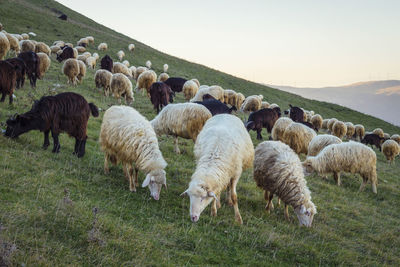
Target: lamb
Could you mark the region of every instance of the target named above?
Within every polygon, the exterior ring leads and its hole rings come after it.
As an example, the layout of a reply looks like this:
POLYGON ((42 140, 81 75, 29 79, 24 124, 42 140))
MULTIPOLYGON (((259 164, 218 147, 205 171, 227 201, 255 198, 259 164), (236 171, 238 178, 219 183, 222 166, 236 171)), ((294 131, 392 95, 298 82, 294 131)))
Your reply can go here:
POLYGON ((163 82, 165 82, 169 77, 169 75, 168 74, 164 72, 165 73, 161 73, 158 78, 158 81, 163 82))
POLYGON ((97 61, 95 57, 91 56, 86 59, 86 64, 87 64, 89 68, 94 69, 95 69, 96 65, 96 61, 97 61))
POLYGON ((36 54, 38 55, 39 60, 39 67, 38 78, 42 80, 45 74, 48 70, 50 67, 51 62, 50 58, 46 53, 40 52, 36 54))
POLYGON ((389 139, 382 144, 382 151, 389 163, 392 164, 396 156, 400 154, 400 148, 399 144, 396 141, 389 139))
MULTIPOLYGON (((129 68, 130 64, 128 60, 125 60, 121 63, 123 64, 129 68)), ((133 76, 133 75, 132 74, 132 76, 133 76)))
POLYGON ((30 81, 30 84, 32 88, 36 88, 36 83, 39 73, 39 64, 40 66, 39 58, 36 53, 32 52, 21 52, 18 56, 18 58, 22 59, 24 61, 26 68, 26 73, 30 81))
POLYGON ((261 102, 263 98, 263 96, 261 95, 251 95, 253 96, 248 96, 244 101, 240 109, 243 112, 253 112, 258 111, 261 107, 261 102))
POLYGON ((372 133, 377 135, 382 138, 384 138, 384 132, 381 128, 378 128, 374 129, 372 133))
POLYGON ((119 62, 115 62, 113 65, 112 72, 115 73, 121 73, 125 75, 129 78, 133 77, 132 76, 132 74, 128 68, 129 67, 127 67, 123 64, 119 62))
POLYGON ((105 55, 101 60, 101 69, 104 69, 109 71, 110 72, 114 71, 113 70, 113 60, 107 55, 105 55))
POLYGON ((311 117, 311 123, 317 131, 318 132, 322 127, 323 123, 323 119, 321 115, 317 114, 316 114, 311 117))
POLYGON ((151 85, 157 81, 157 74, 152 70, 148 70, 144 72, 138 77, 138 78, 135 90, 137 92, 142 89, 145 89, 147 92, 147 96, 150 96, 150 89, 151 85))
POLYGON ((362 191, 368 181, 372 183, 372 189, 373 193, 377 194, 377 186, 378 180, 376 170, 376 154, 372 149, 362 144, 351 141, 346 143, 332 144, 326 147, 316 156, 309 156, 303 163, 304 172, 308 175, 315 171, 320 174, 324 174, 333 172, 336 183, 340 186, 340 172, 344 172, 357 173, 361 175, 363 181, 360 187, 360 191, 362 191))
POLYGON ((400 135, 398 134, 393 134, 391 137, 391 139, 395 141, 400 145, 400 135))
POLYGON ((199 89, 197 85, 194 81, 190 80, 189 80, 184 83, 182 91, 186 100, 188 101, 194 97, 198 91, 199 89))
POLYGON ((164 64, 163 67, 163 72, 166 73, 167 72, 169 67, 168 64, 164 64))
POLYGON ((38 42, 35 46, 35 51, 33 52, 37 53, 41 52, 46 54, 46 55, 50 56, 51 52, 51 51, 50 47, 46 44, 42 42, 38 42))
POLYGON ((98 50, 101 51, 105 51, 109 48, 108 47, 107 43, 100 43, 98 46, 98 50))
POLYGON ((272 109, 266 108, 265 109, 261 109, 255 112, 251 113, 245 126, 248 131, 253 130, 257 131, 257 138, 258 140, 262 140, 262 134, 261 136, 262 128, 266 128, 268 133, 271 133, 272 130, 276 121, 278 120, 281 115, 280 110, 276 109, 272 109))
POLYGON ((307 156, 317 156, 320 151, 327 146, 333 144, 337 144, 342 143, 341 139, 333 135, 326 134, 324 135, 318 135, 313 138, 310 143, 309 143, 307 156))
POLYGON ((224 98, 223 102, 226 104, 233 106, 231 107, 236 106, 234 107, 238 108, 240 107, 236 107, 237 101, 237 93, 233 90, 229 89, 225 89, 227 90, 224 90, 224 98))
POLYGON ((100 69, 96 71, 94 79, 95 80, 96 88, 103 88, 105 97, 106 96, 110 96, 109 95, 111 88, 111 83, 112 73, 107 70, 101 69, 100 69))
POLYGON ((78 73, 77 78, 80 84, 81 83, 82 83, 83 78, 86 74, 86 69, 87 71, 85 63, 81 61, 78 61, 79 67, 79 75, 78 73))
POLYGON ((380 135, 375 134, 371 133, 373 134, 366 134, 362 140, 361 139, 361 143, 365 144, 366 145, 374 145, 381 151, 381 144, 384 139, 385 138, 378 136, 380 135))
POLYGON ((16 85, 16 69, 17 67, 6 61, 0 60, 0 91, 2 94, 2 98, 1 96, 0 102, 4 102, 6 95, 9 95, 9 104, 11 105, 13 101, 13 93, 15 89, 16 85))
POLYGON ((68 83, 74 85, 74 86, 77 84, 78 78, 77 78, 80 73, 80 68, 79 61, 75 59, 71 58, 69 58, 64 62, 63 69, 63 73, 67 76, 68 80, 68 83))
POLYGON ((76 139, 74 153, 79 158, 84 156, 87 137, 87 125, 90 114, 97 118, 99 114, 98 108, 93 103, 89 103, 81 95, 70 92, 66 93, 61 93, 55 96, 45 96, 34 103, 31 110, 12 119, 7 120, 7 127, 5 135, 12 138, 15 138, 22 134, 31 130, 38 130, 44 133, 44 141, 43 148, 46 149, 50 145, 49 138, 50 130, 53 138, 53 153, 59 153, 60 149, 60 145, 58 135, 64 131, 76 139))
POLYGON ((253 176, 257 186, 264 190, 264 199, 268 202, 265 209, 269 212, 273 207, 272 200, 275 193, 285 204, 285 218, 289 221, 288 205, 292 206, 301 226, 311 227, 314 215, 317 213, 316 207, 311 199, 311 195, 304 177, 302 166, 299 158, 289 146, 278 141, 265 141, 258 145, 255 150, 254 167, 254 172, 253 176))
POLYGON ((221 86, 214 85, 214 86, 199 88, 198 92, 196 94, 190 101, 190 102, 201 101, 203 100, 203 96, 207 94, 211 95, 212 96, 216 99, 221 101, 221 103, 224 99, 224 91, 221 86))
POLYGON ((16 71, 16 89, 22 88, 24 86, 26 71, 26 66, 24 61, 20 58, 10 58, 6 60, 6 61, 14 66, 16 71))
POLYGON ((365 130, 364 126, 360 124, 357 124, 353 127, 355 127, 355 132, 354 136, 357 141, 361 141, 363 138, 365 134, 365 130))
POLYGON ((346 122, 345 124, 347 128, 346 134, 346 138, 349 140, 354 136, 355 132, 355 128, 354 124, 350 122, 346 122))
POLYGON ((23 40, 19 43, 21 50, 21 52, 34 52, 35 50, 35 45, 32 41, 28 40, 23 40))
POLYGON ((128 50, 132 52, 135 50, 135 45, 133 44, 129 44, 128 46, 128 50))
POLYGON ((151 69, 152 63, 149 59, 147 62, 146 60, 146 64, 145 64, 148 69, 151 69))
POLYGON ((115 165, 122 163, 125 176, 129 181, 129 187, 131 192, 136 192, 136 186, 138 186, 138 171, 141 170, 147 175, 141 187, 149 187, 150 193, 155 200, 159 200, 161 189, 163 185, 166 187, 166 174, 165 169, 167 165, 159 148, 158 141, 154 132, 148 120, 133 108, 126 106, 112 106, 105 112, 100 132, 99 142, 101 146, 101 150, 105 153, 104 167, 104 171, 107 175, 109 171, 108 161, 115 165), (131 166, 135 162, 135 169, 131 166))
POLYGON ((236 105, 235 105, 237 109, 240 109, 242 105, 245 100, 245 96, 241 93, 237 93, 237 101, 236 105))
POLYGON ((283 137, 283 142, 290 146, 297 154, 301 154, 302 153, 307 154, 308 152, 308 148, 309 144, 311 141, 316 135, 315 131, 308 127, 300 123, 293 122, 293 123, 288 126, 284 132, 283 137))
POLYGON ((345 123, 341 121, 336 121, 333 126, 332 128, 333 132, 333 134, 341 139, 343 139, 347 132, 347 127, 345 123))
POLYGON ((158 136, 164 134, 169 135, 173 135, 175 139, 174 144, 174 150, 178 155, 180 152, 178 144, 178 136, 187 139, 191 139, 195 142, 198 134, 199 134, 207 120, 213 116, 208 109, 202 105, 200 105, 193 103, 180 103, 178 104, 170 104, 163 108, 159 114, 151 121, 151 124, 158 136))
POLYGON ((271 134, 272 139, 276 141, 282 141, 283 143, 283 136, 286 129, 289 125, 293 123, 293 122, 290 118, 284 117, 280 117, 275 123, 272 129, 271 134))
POLYGON ((119 60, 119 61, 123 61, 122 60, 125 55, 124 51, 121 50, 117 52, 117 56, 119 60))
POLYGON ((3 60, 4 58, 7 54, 10 49, 10 45, 9 41, 7 37, 4 33, 0 32, 0 60, 3 60))
POLYGON ((154 82, 150 87, 149 91, 151 103, 152 103, 158 114, 161 109, 166 106, 167 106, 171 98, 170 94, 174 94, 170 87, 166 84, 162 82, 154 82))
POLYGON ((211 215, 216 216, 219 205, 219 197, 222 191, 228 188, 228 203, 234 207, 235 219, 239 224, 243 223, 239 210, 236 191, 236 186, 243 171, 252 166, 254 157, 254 150, 252 141, 241 120, 235 116, 227 114, 220 114, 208 120, 199 135, 195 143, 194 152, 196 159, 196 169, 192 176, 188 189, 181 194, 188 195, 190 199, 190 217, 193 222, 197 222, 203 210, 213 201, 211 209, 211 215))
POLYGON ((127 105, 130 105, 134 100, 134 98, 132 88, 132 83, 124 74, 118 73, 112 75, 110 87, 114 97, 118 99, 119 103, 121 103, 121 101, 120 97, 123 96, 125 97, 125 101, 127 105))
POLYGON ((333 133, 333 127, 334 123, 338 121, 336 118, 332 118, 328 121, 327 128, 328 126, 328 131, 329 133, 333 133))
POLYGON ((138 66, 136 69, 136 70, 135 74, 134 79, 137 80, 141 73, 142 73, 148 70, 146 67, 138 66))

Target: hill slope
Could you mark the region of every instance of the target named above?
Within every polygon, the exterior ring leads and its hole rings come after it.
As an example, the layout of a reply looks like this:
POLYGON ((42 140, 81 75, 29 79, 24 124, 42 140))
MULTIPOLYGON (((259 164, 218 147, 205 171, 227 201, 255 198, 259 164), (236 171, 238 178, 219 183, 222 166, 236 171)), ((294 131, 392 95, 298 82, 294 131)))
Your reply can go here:
MULTIPOLYGON (((172 138, 160 137, 160 148, 168 164, 167 171, 168 191, 162 191, 160 202, 150 199, 148 190, 140 188, 137 193, 130 193, 121 166, 111 168, 110 175, 103 174, 103 156, 97 143, 102 116, 89 119, 86 156, 81 160, 72 156, 73 140, 64 134, 60 138, 61 152, 56 155, 41 149, 43 138, 40 132, 30 132, 13 141, 0 135, 0 260, 7 260, 13 265, 99 265, 110 266, 133 265, 143 266, 150 265, 180 266, 187 265, 249 265, 253 266, 280 265, 400 265, 398 249, 400 242, 398 224, 400 219, 399 178, 400 163, 389 166, 377 150, 379 178, 378 195, 373 195, 369 187, 362 193, 357 192, 361 178, 346 174, 342 177, 343 185, 337 188, 331 178, 326 181, 315 175, 308 177, 308 184, 318 210, 312 229, 300 228, 290 207, 291 222, 285 222, 282 207, 276 209, 270 214, 265 213, 262 192, 256 188, 250 169, 243 173, 238 185, 239 208, 245 223, 240 227, 234 223, 232 208, 226 205, 224 196, 217 217, 209 217, 210 209, 205 209, 198 224, 191 224, 189 217, 189 200, 180 198, 179 194, 185 190, 195 167, 192 141, 180 139, 182 155, 174 155, 172 138), (92 211, 96 206, 98 213, 92 211)), ((10 33, 33 32, 37 34, 36 40, 50 43, 59 39, 75 43, 79 38, 89 35, 94 36, 96 44, 103 41, 109 44, 110 49, 107 53, 116 59, 115 53, 133 41, 137 48, 135 55, 127 54, 127 59, 135 66, 142 65, 150 58, 155 69, 159 74, 164 63, 169 63, 171 75, 199 79, 202 84, 216 84, 242 92, 246 95, 262 93, 269 102, 276 102, 286 109, 289 103, 314 110, 327 118, 331 117, 363 124, 369 129, 380 127, 391 133, 400 132, 399 128, 383 121, 340 106, 309 100, 281 91, 233 77, 229 75, 164 54, 96 23, 54 1, 46 0, 16 1, 0 1, 0 21, 10 33), (54 9, 66 13, 70 19, 66 22, 57 19, 54 9)), ((0 123, 16 112, 22 113, 31 107, 33 100, 45 95, 68 91, 80 93, 90 102, 95 102, 103 111, 118 101, 104 97, 94 88, 93 71, 89 69, 82 86, 68 87, 59 63, 53 60, 51 68, 35 90, 25 87, 15 93, 17 97, 15 104, 0 103, 0 123)), ((149 101, 146 97, 136 94, 133 106, 149 119, 155 116, 149 101)), ((179 95, 176 102, 183 102, 183 97, 179 95)), ((259 143, 251 132, 255 146, 259 143)), ((140 173, 139 182, 143 181, 144 174, 140 173)), ((96 51, 92 46, 90 52, 96 51)))
POLYGON ((297 94, 307 98, 339 104, 380 118, 396 125, 400 125, 400 119, 398 115, 400 112, 400 108, 398 104, 400 101, 400 80, 387 80, 381 81, 361 82, 345 86, 317 88, 301 88, 286 86, 280 86, 270 85, 271 87, 297 94))

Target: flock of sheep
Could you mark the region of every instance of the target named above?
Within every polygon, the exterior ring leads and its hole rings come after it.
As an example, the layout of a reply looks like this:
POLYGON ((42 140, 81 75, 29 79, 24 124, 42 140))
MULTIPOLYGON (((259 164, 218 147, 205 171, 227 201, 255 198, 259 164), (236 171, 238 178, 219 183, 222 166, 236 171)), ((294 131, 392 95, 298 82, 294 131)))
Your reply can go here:
MULTIPOLYGON (((239 224, 243 222, 238 206, 236 187, 243 171, 253 166, 255 183, 264 191, 264 197, 267 202, 266 211, 273 209, 272 199, 275 194, 285 204, 285 217, 289 220, 288 205, 292 206, 301 224, 310 227, 317 211, 308 188, 305 176, 315 172, 322 176, 332 173, 337 184, 341 184, 339 175, 343 172, 357 173, 362 177, 361 192, 367 183, 371 183, 373 193, 377 193, 376 153, 365 144, 373 144, 379 148, 383 140, 382 151, 391 163, 400 152, 400 135, 386 135, 380 128, 366 134, 363 125, 331 119, 323 119, 321 115, 293 106, 282 117, 280 107, 276 104, 270 104, 260 95, 245 96, 230 89, 224 89, 217 85, 209 86, 200 84, 198 80, 169 77, 167 63, 163 67, 163 73, 156 75, 149 60, 144 66, 132 67, 128 61, 114 62, 107 54, 101 61, 101 68, 96 71, 94 79, 97 88, 103 88, 105 96, 112 95, 120 101, 124 97, 126 105, 115 105, 105 111, 101 127, 99 140, 104 156, 104 172, 109 173, 109 162, 115 165, 121 163, 131 191, 137 191, 139 170, 147 174, 141 187, 148 187, 153 198, 158 200, 163 186, 167 187, 165 168, 167 164, 158 146, 158 137, 165 134, 174 137, 174 151, 179 154, 178 137, 193 140, 196 168, 187 189, 181 194, 190 197, 190 217, 193 222, 198 221, 203 210, 212 202, 211 213, 215 217, 220 206, 220 194, 227 189, 227 201, 234 209, 235 219, 239 224), (137 80, 135 90, 146 92, 153 104, 161 99, 161 110, 151 122, 130 106, 134 101, 133 80, 137 80), (272 140, 260 143, 255 149, 248 130, 257 130, 257 138, 262 139, 261 129, 266 127, 272 140), (230 114, 233 108, 248 114, 252 113, 245 124, 237 116, 230 114), (186 103, 171 104, 174 94, 183 92, 186 103), (208 101, 232 108, 217 113, 213 106, 207 105, 208 101), (299 154, 308 156, 302 163, 299 154), (327 133, 318 135, 322 131, 327 133)), ((75 85, 82 82, 86 74, 86 67, 96 70, 99 54, 86 51, 89 46, 95 44, 92 36, 79 39, 76 45, 57 40, 50 46, 29 39, 36 34, 12 34, 2 31, 0 35, 0 59, 4 58, 10 49, 16 55, 23 52, 32 52, 38 55, 38 78, 41 79, 49 68, 52 54, 60 61, 64 61, 62 70, 70 84, 75 85)), ((80 99, 87 112, 82 123, 85 131, 89 114, 98 115, 97 106, 80 99)), ((99 43, 97 50, 106 52, 109 46, 105 43, 99 43)), ((14 131, 16 122, 9 120, 7 132, 14 131)), ((125 52, 121 49, 116 55, 120 61, 124 60, 125 52)), ((83 136, 75 146, 84 146, 86 140, 83 136)), ((128 51, 133 52, 136 45, 128 44, 128 51)), ((75 151, 83 156, 78 147, 75 151)), ((14 90, 8 90, 10 97, 14 90)))

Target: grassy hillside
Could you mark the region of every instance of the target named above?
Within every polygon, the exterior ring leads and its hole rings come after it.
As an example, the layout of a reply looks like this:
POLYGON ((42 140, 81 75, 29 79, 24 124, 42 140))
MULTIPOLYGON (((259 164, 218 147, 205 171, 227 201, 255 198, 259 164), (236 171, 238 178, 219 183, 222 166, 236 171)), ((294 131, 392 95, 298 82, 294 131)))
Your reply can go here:
MULTIPOLYGON (((343 186, 337 187, 331 177, 327 182, 315 175, 308 178, 308 184, 318 211, 311 229, 300 228, 291 207, 291 223, 284 221, 283 208, 277 208, 269 215, 264 210, 265 204, 262 193, 254 183, 251 169, 243 173, 238 185, 239 206, 244 223, 241 227, 234 222, 233 209, 225 204, 224 196, 217 217, 210 217, 210 207, 205 210, 197 224, 191 223, 189 216, 189 200, 178 195, 186 189, 195 167, 192 141, 180 139, 182 155, 174 155, 172 138, 160 137, 160 148, 168 164, 167 171, 168 191, 162 190, 160 202, 150 199, 148 189, 139 189, 137 193, 131 193, 120 166, 111 168, 109 176, 103 174, 103 157, 98 144, 102 113, 99 118, 89 118, 88 139, 85 158, 79 160, 72 155, 74 140, 63 134, 60 139, 61 151, 58 155, 41 149, 43 135, 38 132, 29 132, 12 141, 0 135, 0 258, 13 265, 42 266, 77 265, 99 265, 108 266, 135 265, 142 266, 227 265, 273 266, 278 265, 363 265, 400 265, 400 234, 398 225, 400 221, 400 184, 399 179, 400 163, 389 166, 380 152, 376 151, 378 158, 378 195, 372 194, 370 187, 359 194, 360 177, 347 174, 342 176, 343 186)), ((89 35, 94 36, 96 45, 105 40, 111 49, 106 52, 116 60, 116 51, 126 49, 130 42, 136 43, 136 52, 125 57, 136 67, 151 59, 155 72, 160 73, 165 62, 170 66, 170 75, 199 79, 202 84, 216 84, 242 92, 246 95, 263 94, 268 101, 277 103, 286 109, 289 103, 313 110, 327 118, 332 117, 365 125, 368 131, 379 126, 389 133, 400 132, 399 128, 383 121, 340 106, 310 100, 244 80, 164 54, 94 22, 52 0, 12 1, 0 0, 0 21, 10 33, 36 32, 36 40, 51 44, 55 39, 75 43, 79 38, 89 35), (56 18, 55 9, 66 13, 70 19, 67 23, 56 18)), ((17 97, 13 106, 0 102, 0 122, 4 123, 10 115, 30 109, 33 101, 45 95, 68 91, 80 93, 90 102, 96 103, 103 111, 118 102, 111 98, 106 98, 95 88, 93 79, 94 71, 89 70, 82 85, 69 87, 61 70, 61 65, 53 59, 50 70, 34 91, 27 85, 15 93, 17 97)), ((151 120, 155 115, 149 100, 141 95, 135 95, 134 107, 151 120)), ((183 102, 183 96, 179 95, 176 102, 183 102)), ((251 132, 254 145, 259 143, 251 132)), ((139 182, 143 181, 144 174, 140 173, 139 182)), ((88 51, 95 52, 93 45, 88 51)), ((100 52, 100 58, 106 53, 100 52)))

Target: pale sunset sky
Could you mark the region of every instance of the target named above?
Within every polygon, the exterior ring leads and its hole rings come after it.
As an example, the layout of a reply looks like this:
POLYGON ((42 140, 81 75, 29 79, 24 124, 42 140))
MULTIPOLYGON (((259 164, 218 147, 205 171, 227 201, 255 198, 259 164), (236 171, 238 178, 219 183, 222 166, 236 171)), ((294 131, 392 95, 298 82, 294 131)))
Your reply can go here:
POLYGON ((170 0, 159 1, 113 0, 57 0, 62 4, 104 25, 168 54, 208 66, 239 77, 262 83, 303 87, 316 87, 342 85, 369 80, 400 79, 400 0, 337 0, 333 1, 311 0, 284 0, 280 1, 260 0, 239 1, 233 0, 186 0, 182 1, 170 0))

